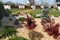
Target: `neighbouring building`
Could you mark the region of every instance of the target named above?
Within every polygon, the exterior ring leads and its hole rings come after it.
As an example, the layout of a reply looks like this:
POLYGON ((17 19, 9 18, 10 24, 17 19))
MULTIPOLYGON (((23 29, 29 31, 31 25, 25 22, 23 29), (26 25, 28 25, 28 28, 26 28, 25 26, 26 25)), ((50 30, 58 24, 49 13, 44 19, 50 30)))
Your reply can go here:
POLYGON ((4 4, 4 8, 7 9, 17 8, 21 9, 19 8, 25 8, 25 5, 23 4, 17 4, 19 3, 14 4, 13 2, 9 1, 5 3, 4 4))
POLYGON ((25 8, 25 5, 21 4, 23 5, 19 4, 18 5, 16 4, 11 4, 13 5, 8 4, 4 4, 4 8, 7 9, 17 8, 22 9, 20 8, 25 8))
POLYGON ((30 5, 31 4, 25 4, 25 9, 32 9, 30 5))
POLYGON ((35 4, 35 0, 28 0, 30 4, 30 7, 34 10, 36 8, 35 4))
POLYGON ((56 0, 58 9, 60 10, 60 0, 56 0))
POLYGON ((25 5, 23 4, 15 4, 10 7, 12 8, 17 8, 22 9, 20 8, 25 8, 25 5))
POLYGON ((25 8, 25 5, 21 4, 18 5, 19 10, 21 8, 25 8))
POLYGON ((5 3, 4 4, 4 8, 7 9, 11 9, 11 5, 15 4, 14 3, 10 1, 9 1, 5 3))
POLYGON ((35 10, 36 6, 31 6, 32 9, 35 10))
POLYGON ((4 5, 4 9, 11 9, 11 6, 6 4, 4 5))

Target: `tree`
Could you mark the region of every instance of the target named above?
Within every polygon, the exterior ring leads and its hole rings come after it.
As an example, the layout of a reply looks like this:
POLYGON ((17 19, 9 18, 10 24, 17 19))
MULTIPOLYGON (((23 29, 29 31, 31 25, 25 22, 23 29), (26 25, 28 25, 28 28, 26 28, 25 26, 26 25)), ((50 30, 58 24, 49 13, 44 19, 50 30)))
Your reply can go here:
POLYGON ((5 16, 10 16, 8 15, 12 12, 11 11, 7 9, 5 11, 4 6, 4 5, 1 1, 0 3, 0 20, 5 16))
POLYGON ((16 35, 17 31, 16 30, 13 26, 6 26, 4 27, 3 27, 2 31, 0 33, 0 38, 4 38, 8 37, 8 39, 11 35, 11 37, 15 35, 16 35))
POLYGON ((0 28, 2 25, 2 21, 0 19, 0 28))
POLYGON ((33 0, 28 0, 30 4, 30 6, 35 5, 35 1, 33 0))
POLYGON ((0 0, 1 2, 3 1, 1 0, 0 0))
POLYGON ((0 21, 4 15, 5 12, 4 7, 2 2, 0 2, 0 21))

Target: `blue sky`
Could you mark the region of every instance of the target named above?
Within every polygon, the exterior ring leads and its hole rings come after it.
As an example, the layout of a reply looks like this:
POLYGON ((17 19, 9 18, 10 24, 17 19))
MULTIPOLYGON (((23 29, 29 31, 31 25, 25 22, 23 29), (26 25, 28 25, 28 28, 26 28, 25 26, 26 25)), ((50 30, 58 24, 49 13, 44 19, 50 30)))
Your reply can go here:
MULTIPOLYGON (((15 3, 16 3, 19 2, 17 3, 27 4, 28 2, 28 0, 3 0, 3 2, 11 1, 15 3)), ((51 5, 56 3, 55 0, 44 0, 44 2, 48 2, 50 5, 51 3, 51 5)), ((37 4, 41 4, 41 0, 35 0, 36 5, 37 4)))

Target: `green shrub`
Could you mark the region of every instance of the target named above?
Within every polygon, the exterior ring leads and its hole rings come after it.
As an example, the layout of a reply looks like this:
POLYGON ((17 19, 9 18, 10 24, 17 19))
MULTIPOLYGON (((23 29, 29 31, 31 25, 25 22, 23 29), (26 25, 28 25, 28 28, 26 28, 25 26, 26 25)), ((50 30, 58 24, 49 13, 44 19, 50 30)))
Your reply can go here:
POLYGON ((25 38, 20 36, 19 37, 17 36, 14 37, 9 39, 10 40, 29 40, 25 38))
POLYGON ((12 16, 19 16, 19 14, 15 14, 12 16))
POLYGON ((17 20, 19 21, 25 21, 25 18, 22 17, 17 20))
POLYGON ((9 16, 9 14, 13 13, 8 9, 6 9, 4 14, 5 16, 9 16))

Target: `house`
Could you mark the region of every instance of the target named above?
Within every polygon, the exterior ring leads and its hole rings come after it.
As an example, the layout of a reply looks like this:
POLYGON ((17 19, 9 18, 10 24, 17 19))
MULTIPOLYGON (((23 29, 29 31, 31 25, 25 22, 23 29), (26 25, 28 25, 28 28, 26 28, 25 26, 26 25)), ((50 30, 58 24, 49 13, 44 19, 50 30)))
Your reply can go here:
POLYGON ((13 4, 11 1, 7 1, 9 2, 4 3, 4 8, 7 9, 11 9, 11 5, 13 5, 13 4))
POLYGON ((11 6, 9 5, 4 5, 4 9, 11 9, 11 6))
POLYGON ((32 9, 30 5, 31 4, 25 4, 25 8, 28 9, 32 9))
POLYGON ((56 0, 57 6, 60 11, 60 0, 56 0))
POLYGON ((18 7, 19 9, 24 8, 25 8, 25 5, 21 4, 19 4, 18 7))
POLYGON ((60 2, 57 2, 57 6, 60 11, 60 2))
POLYGON ((17 8, 21 9, 19 8, 25 8, 25 5, 16 3, 16 4, 10 1, 9 1, 5 3, 4 4, 4 8, 7 9, 17 8))
POLYGON ((30 7, 34 10, 36 7, 37 6, 32 6, 30 7))
POLYGON ((20 8, 25 8, 25 5, 22 5, 18 4, 20 5, 13 4, 15 5, 5 4, 4 3, 4 8, 7 9, 17 8, 22 9, 20 8))

